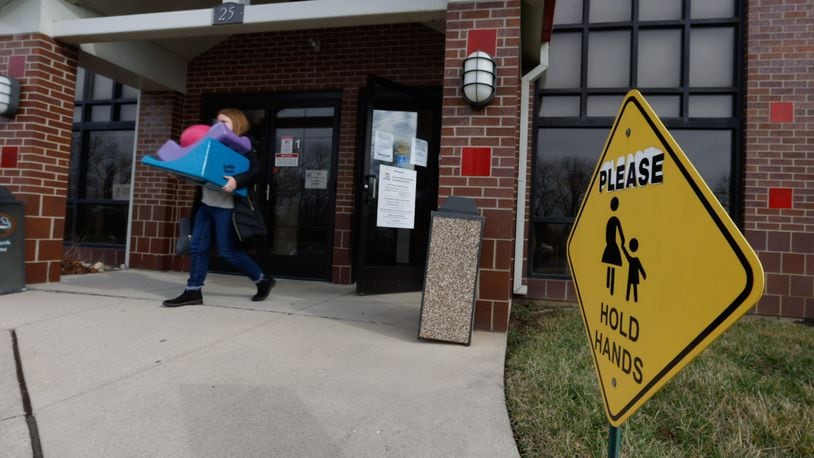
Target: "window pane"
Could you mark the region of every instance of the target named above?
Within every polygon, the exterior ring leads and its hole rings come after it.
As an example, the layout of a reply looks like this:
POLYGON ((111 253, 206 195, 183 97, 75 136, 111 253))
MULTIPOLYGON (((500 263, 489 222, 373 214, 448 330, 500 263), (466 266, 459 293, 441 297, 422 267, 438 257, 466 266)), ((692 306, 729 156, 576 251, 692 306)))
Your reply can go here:
POLYGON ((630 31, 614 31, 612 32, 591 32, 589 38, 588 67, 588 87, 594 88, 599 87, 622 87, 627 88, 629 84, 630 66, 630 31))
POLYGON ((732 132, 728 130, 675 130, 671 133, 705 181, 724 207, 729 211, 730 197, 730 183, 732 148, 732 132))
POLYGON ((78 198, 78 186, 80 166, 81 138, 81 133, 77 131, 72 133, 71 158, 69 167, 68 188, 68 192, 67 199, 74 199, 78 198))
POLYGON ((680 96, 646 96, 646 100, 651 106, 659 117, 680 117, 680 96))
MULTIPOLYGON (((631 5, 631 0, 591 0, 589 14, 591 23, 607 22, 630 21, 631 5)), ((560 7, 558 2, 557 7, 560 7)))
POLYGON ((277 112, 277 118, 301 118, 305 117, 305 108, 286 108, 277 112))
POLYGON ((733 117, 733 100, 732 96, 724 95, 697 95, 689 97, 689 117, 733 117))
POLYGON ((639 18, 642 21, 657 20, 676 20, 682 18, 682 0, 647 0, 639 2, 639 18))
POLYGON ((334 107, 318 107, 316 108, 306 108, 306 117, 334 117, 334 107))
POLYGON ((550 64, 548 69, 545 73, 543 87, 547 89, 558 88, 577 88, 580 84, 581 60, 581 33, 557 33, 552 36, 550 51, 550 64))
POLYGON ((729 87, 733 85, 734 45, 734 28, 695 28, 691 29, 690 46, 690 87, 729 87))
POLYGON ((614 117, 617 115, 623 99, 622 94, 617 96, 589 96, 587 102, 587 116, 606 117, 614 117))
POLYGON ((544 96, 541 103, 540 116, 547 117, 576 117, 580 115, 580 96, 544 96))
POLYGON ((639 32, 638 73, 638 87, 680 87, 681 65, 681 30, 648 30, 639 32))
POLYGON ((567 259, 567 243, 572 224, 536 222, 534 224, 534 243, 532 257, 532 273, 543 274, 568 275, 569 269, 567 259))
POLYGON ((82 66, 77 69, 77 76, 75 90, 75 100, 82 100, 84 97, 84 86, 86 75, 85 70, 82 66))
POLYGON ((717 18, 730 18, 735 16, 734 5, 734 0, 692 0, 691 5, 691 18, 694 19, 717 18))
POLYGON ((537 154, 534 167, 533 179, 532 214, 534 218, 553 217, 574 217, 578 210, 595 165, 601 154, 604 143, 608 134, 608 129, 586 129, 544 128, 539 130, 537 154))
POLYGON ((74 107, 73 118, 73 122, 81 122, 82 120, 82 107, 80 106, 76 106, 74 107))
POLYGON ((137 116, 137 104, 125 104, 120 106, 120 121, 135 121, 137 116))
POLYGON ((114 82, 110 79, 102 75, 94 74, 93 85, 93 99, 97 100, 102 99, 111 99, 113 96, 113 86, 114 82))
POLYGON ((122 93, 121 97, 124 98, 138 98, 140 92, 136 89, 127 85, 122 85, 122 93))
POLYGON ((87 155, 86 171, 85 198, 92 199, 114 199, 114 190, 118 196, 124 195, 123 186, 129 186, 131 182, 131 172, 133 152, 134 132, 129 130, 127 131, 95 131, 90 133, 87 155))
POLYGON ((111 107, 108 105, 97 105, 91 107, 91 121, 102 122, 107 122, 111 121, 111 107))
POLYGON ((272 253, 283 256, 296 255, 327 255, 327 247, 325 235, 330 222, 329 218, 331 214, 329 184, 325 181, 324 186, 308 184, 307 176, 313 174, 325 176, 326 181, 332 167, 333 135, 333 128, 280 128, 276 129, 275 152, 281 152, 283 139, 291 138, 291 152, 298 154, 297 166, 276 167, 273 180, 275 198, 272 253))
POLYGON ((582 0, 572 0, 570 1, 561 1, 556 5, 554 13, 554 19, 553 21, 554 25, 581 23, 582 21, 582 0))
POLYGON ((128 205, 103 205, 79 204, 76 225, 76 234, 72 240, 79 243, 124 244, 126 237, 128 210, 128 205))

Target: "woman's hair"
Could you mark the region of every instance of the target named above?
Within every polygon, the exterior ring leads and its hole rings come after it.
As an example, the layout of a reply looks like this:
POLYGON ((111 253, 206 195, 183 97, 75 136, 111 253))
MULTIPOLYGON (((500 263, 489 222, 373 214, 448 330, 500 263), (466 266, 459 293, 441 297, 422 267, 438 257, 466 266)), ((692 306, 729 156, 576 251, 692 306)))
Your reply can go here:
POLYGON ((246 116, 241 110, 233 108, 225 108, 218 111, 218 115, 223 115, 229 117, 232 122, 233 132, 239 136, 247 132, 250 128, 250 124, 246 116))

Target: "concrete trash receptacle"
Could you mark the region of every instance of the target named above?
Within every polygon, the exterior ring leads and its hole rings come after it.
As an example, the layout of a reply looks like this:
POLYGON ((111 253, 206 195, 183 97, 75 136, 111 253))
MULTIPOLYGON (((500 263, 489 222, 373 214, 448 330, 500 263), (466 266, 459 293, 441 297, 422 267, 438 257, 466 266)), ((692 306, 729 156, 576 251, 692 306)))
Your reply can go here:
POLYGON ((17 292, 25 289, 25 267, 24 252, 25 247, 23 203, 15 199, 12 193, 0 185, 0 273, 0 294, 17 292))
POLYGON ((474 201, 463 197, 449 196, 439 211, 432 212, 430 235, 419 328, 419 338, 470 345, 471 341, 477 290, 484 218, 480 216, 474 201))

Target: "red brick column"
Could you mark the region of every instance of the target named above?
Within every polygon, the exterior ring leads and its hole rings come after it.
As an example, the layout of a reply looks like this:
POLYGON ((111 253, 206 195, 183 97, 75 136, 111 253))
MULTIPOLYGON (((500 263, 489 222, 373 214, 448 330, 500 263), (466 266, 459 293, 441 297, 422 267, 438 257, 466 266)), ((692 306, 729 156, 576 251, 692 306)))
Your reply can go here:
POLYGON ((59 281, 62 257, 71 142, 77 60, 76 48, 57 43, 48 37, 40 34, 22 34, 0 38, 0 72, 17 78, 21 84, 21 98, 18 112, 13 118, 0 118, 0 150, 2 157, 0 172, 0 183, 24 202, 25 224, 25 256, 26 284, 59 281))
POLYGON ((814 10, 809 0, 781 1, 755 0, 748 3, 745 193, 744 198, 746 236, 761 258, 767 278, 766 293, 755 309, 760 314, 814 318, 814 153, 814 73, 810 70, 814 57, 814 10), (790 192, 791 200, 769 199, 779 195, 787 197, 790 192))
POLYGON ((146 155, 155 154, 163 143, 170 139, 179 138, 182 124, 182 96, 174 92, 143 92, 140 97, 136 155, 135 187, 132 203, 133 208, 130 259, 130 267, 158 270, 182 269, 184 261, 182 257, 174 256, 174 244, 177 237, 177 223, 181 215, 187 214, 194 195, 194 186, 157 169, 142 165, 141 160, 146 155))
POLYGON ((449 196, 461 196, 474 198, 482 216, 486 217, 475 317, 475 328, 496 331, 507 331, 511 298, 517 159, 519 142, 518 135, 520 68, 520 0, 507 0, 491 2, 451 2, 448 7, 446 27, 446 52, 445 56, 443 114, 439 179, 439 205, 449 196), (497 73, 496 96, 486 108, 477 111, 464 102, 461 89, 463 60, 466 56, 468 32, 479 29, 493 29, 497 31, 497 44, 495 57, 497 73), (462 176, 462 149, 470 147, 491 147, 491 167, 488 176, 462 176))

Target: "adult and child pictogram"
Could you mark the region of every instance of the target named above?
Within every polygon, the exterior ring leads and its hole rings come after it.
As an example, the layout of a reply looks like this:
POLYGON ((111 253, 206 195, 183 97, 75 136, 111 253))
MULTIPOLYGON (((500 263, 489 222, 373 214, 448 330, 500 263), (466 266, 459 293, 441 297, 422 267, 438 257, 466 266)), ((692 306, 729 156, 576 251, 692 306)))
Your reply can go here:
MULTIPOLYGON (((611 215, 608 219, 605 230, 605 239, 606 245, 602 257, 602 263, 607 264, 606 275, 606 287, 613 296, 615 287, 616 268, 623 266, 622 253, 624 255, 628 265, 628 270, 626 294, 626 301, 630 301, 630 292, 633 291, 634 302, 638 302, 638 286, 640 279, 646 279, 646 272, 639 257, 631 255, 639 249, 639 242, 635 237, 630 240, 626 248, 625 243, 625 238, 621 222, 617 216, 611 215)), ((609 207, 613 213, 619 208, 619 197, 612 197, 609 207)))

